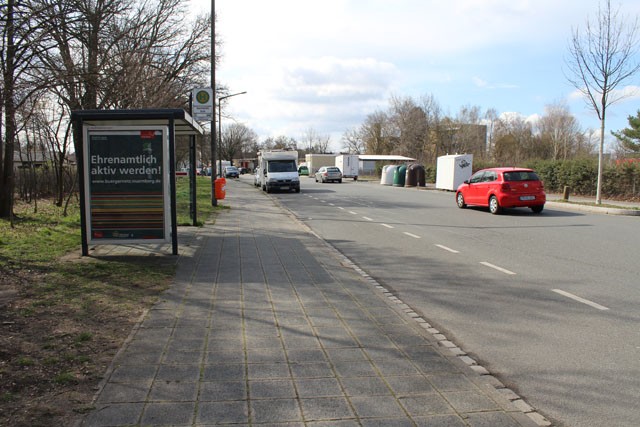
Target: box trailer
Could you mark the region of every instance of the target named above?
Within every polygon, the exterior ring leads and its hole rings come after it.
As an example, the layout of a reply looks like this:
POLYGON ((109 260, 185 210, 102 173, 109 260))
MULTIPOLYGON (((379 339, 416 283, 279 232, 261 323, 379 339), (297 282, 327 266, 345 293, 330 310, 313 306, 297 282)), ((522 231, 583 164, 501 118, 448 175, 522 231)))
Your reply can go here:
POLYGON ((457 154, 455 155, 447 155, 438 157, 437 161, 436 178, 436 189, 441 189, 455 191, 459 185, 471 177, 472 173, 473 154, 457 154))
POLYGON ((335 166, 339 168, 343 174, 343 178, 353 178, 353 180, 357 180, 359 172, 359 155, 347 154, 349 155, 340 155, 336 156, 335 161, 335 166))
POLYGON ((305 162, 308 168, 309 172, 309 177, 313 178, 315 174, 321 167, 326 166, 334 166, 336 154, 305 154, 305 162))

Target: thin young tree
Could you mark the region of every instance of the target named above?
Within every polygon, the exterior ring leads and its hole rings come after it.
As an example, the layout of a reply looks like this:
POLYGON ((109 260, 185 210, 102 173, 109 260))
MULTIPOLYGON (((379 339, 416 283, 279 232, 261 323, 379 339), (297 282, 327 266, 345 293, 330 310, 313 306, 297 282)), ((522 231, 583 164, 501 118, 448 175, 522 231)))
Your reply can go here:
POLYGON ((638 54, 638 19, 626 19, 619 9, 612 10, 610 0, 606 0, 599 8, 596 16, 591 20, 587 19, 584 29, 579 27, 572 30, 572 35, 569 45, 569 57, 566 62, 570 73, 567 77, 568 81, 584 95, 588 106, 596 113, 600 123, 600 137, 598 155, 598 173, 596 199, 596 204, 601 204, 601 195, 605 130, 606 111, 608 107, 626 97, 621 85, 640 70, 640 60, 638 54))

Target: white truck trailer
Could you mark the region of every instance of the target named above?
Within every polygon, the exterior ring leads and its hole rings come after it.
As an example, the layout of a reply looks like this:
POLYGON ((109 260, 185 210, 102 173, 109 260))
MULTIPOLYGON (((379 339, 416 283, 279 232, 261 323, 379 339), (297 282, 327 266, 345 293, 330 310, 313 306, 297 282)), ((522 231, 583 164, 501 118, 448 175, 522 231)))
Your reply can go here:
POLYGON ((300 192, 300 183, 297 166, 298 156, 298 152, 293 150, 267 150, 258 152, 259 179, 258 184, 263 190, 269 193, 275 190, 300 192))
POLYGON ((339 168, 343 174, 343 178, 353 178, 354 181, 358 179, 359 167, 359 155, 347 154, 345 155, 340 155, 336 156, 335 161, 335 166, 339 168))

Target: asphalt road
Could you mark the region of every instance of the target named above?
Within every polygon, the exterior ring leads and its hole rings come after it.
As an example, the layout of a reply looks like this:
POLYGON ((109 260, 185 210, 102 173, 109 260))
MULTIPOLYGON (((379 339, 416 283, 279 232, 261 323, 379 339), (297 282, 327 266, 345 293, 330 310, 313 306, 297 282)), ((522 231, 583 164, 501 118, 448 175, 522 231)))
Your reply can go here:
POLYGON ((329 242, 434 325, 533 406, 559 426, 638 426, 640 421, 640 263, 638 250, 640 239, 640 218, 571 212, 547 207, 542 214, 534 214, 528 209, 513 210, 497 217, 477 208, 457 209, 453 193, 389 187, 373 183, 347 181, 340 184, 321 184, 302 177, 302 193, 277 193, 272 195, 321 237, 329 242))

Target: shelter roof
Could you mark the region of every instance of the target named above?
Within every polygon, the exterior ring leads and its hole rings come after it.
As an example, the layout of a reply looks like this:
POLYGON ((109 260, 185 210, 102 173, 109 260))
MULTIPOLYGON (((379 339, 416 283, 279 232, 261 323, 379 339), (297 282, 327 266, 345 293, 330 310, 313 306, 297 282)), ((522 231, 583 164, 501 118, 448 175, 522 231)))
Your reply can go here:
POLYGON ((72 112, 72 120, 80 119, 83 123, 95 126, 111 126, 115 125, 126 126, 132 125, 136 126, 141 125, 167 125, 173 118, 176 135, 199 135, 203 134, 203 129, 184 109, 138 109, 134 110, 78 110, 72 112))

